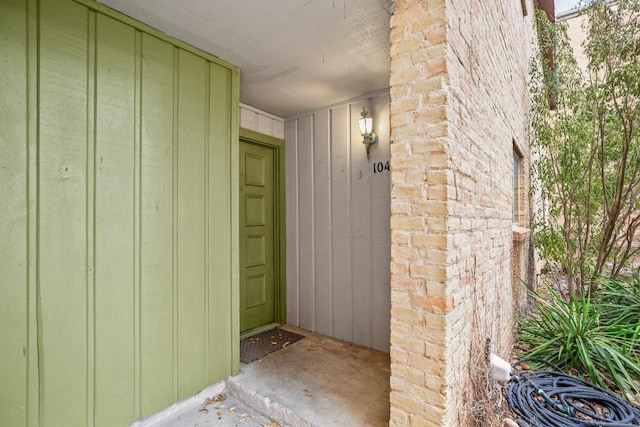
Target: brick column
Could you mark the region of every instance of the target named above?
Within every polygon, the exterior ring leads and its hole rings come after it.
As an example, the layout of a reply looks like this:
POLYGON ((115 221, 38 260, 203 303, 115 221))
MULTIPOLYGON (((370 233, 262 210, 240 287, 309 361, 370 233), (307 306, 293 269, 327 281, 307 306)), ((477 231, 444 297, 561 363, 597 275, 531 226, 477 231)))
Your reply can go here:
POLYGON ((391 229, 392 233, 391 294, 391 426, 466 426, 473 421, 472 405, 486 394, 479 381, 487 371, 486 349, 508 358, 513 338, 515 292, 512 286, 512 204, 513 152, 517 149, 524 157, 523 177, 527 179, 529 154, 527 73, 535 33, 532 26, 533 1, 493 0, 396 0, 390 35, 391 75, 391 229))
POLYGON ((447 148, 449 144, 447 117, 447 61, 445 1, 396 0, 391 25, 391 146, 392 183, 391 204, 392 257, 391 272, 391 426, 406 426, 410 425, 441 426, 446 424, 446 315, 451 309, 452 303, 446 292, 447 248, 448 197, 451 191, 447 148))

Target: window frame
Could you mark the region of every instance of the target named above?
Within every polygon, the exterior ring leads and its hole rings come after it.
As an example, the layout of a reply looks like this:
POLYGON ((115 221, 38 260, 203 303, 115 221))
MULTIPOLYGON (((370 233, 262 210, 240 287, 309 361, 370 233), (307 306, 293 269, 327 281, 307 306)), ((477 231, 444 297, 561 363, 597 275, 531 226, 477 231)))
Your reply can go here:
POLYGON ((524 159, 520 152, 517 148, 514 141, 513 149, 512 170, 512 226, 515 228, 520 227, 524 227, 525 217, 524 213, 525 211, 525 201, 524 192, 525 188, 524 184, 523 163, 524 159))

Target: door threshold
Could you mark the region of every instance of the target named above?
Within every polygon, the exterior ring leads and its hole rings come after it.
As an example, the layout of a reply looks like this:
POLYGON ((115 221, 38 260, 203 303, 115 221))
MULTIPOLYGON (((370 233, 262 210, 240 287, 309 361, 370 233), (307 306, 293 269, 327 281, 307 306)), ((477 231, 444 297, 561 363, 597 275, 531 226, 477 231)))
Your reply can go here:
POLYGON ((265 325, 254 328, 240 333, 240 338, 241 340, 248 337, 253 336, 266 331, 277 328, 278 327, 282 325, 278 323, 271 323, 266 325, 265 325))

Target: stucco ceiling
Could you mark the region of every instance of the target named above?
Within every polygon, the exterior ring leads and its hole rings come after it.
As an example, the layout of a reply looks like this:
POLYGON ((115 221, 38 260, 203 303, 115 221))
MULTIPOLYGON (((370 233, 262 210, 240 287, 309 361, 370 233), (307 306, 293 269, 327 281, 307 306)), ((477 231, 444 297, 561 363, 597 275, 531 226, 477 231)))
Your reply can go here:
POLYGON ((242 102, 284 118, 387 88, 389 84, 389 22, 392 11, 393 0, 99 0, 104 4, 233 64, 240 68, 240 98, 242 102))

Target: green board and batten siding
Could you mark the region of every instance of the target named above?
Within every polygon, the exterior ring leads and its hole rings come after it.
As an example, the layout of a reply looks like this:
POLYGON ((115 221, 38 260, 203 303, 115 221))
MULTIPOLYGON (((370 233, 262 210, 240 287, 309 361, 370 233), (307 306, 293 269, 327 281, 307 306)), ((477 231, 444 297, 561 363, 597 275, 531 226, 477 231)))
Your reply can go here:
POLYGON ((0 426, 126 426, 238 371, 238 243, 237 239, 238 69, 90 1, 52 0, 4 0, 0 1, 0 323, 0 426))

